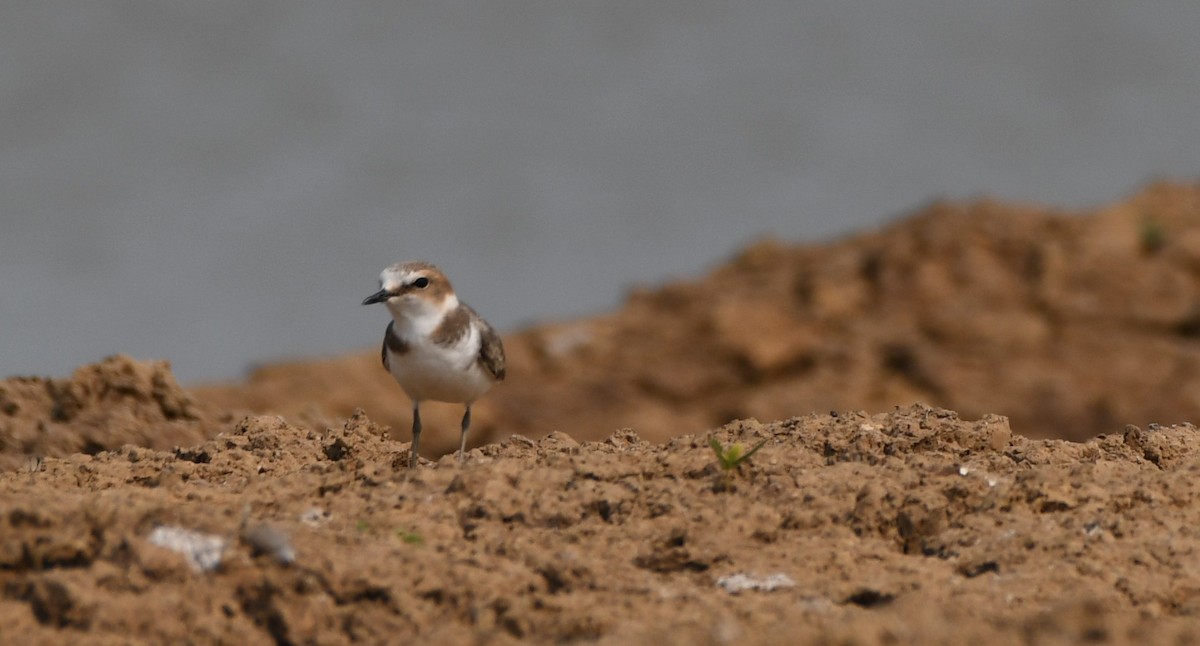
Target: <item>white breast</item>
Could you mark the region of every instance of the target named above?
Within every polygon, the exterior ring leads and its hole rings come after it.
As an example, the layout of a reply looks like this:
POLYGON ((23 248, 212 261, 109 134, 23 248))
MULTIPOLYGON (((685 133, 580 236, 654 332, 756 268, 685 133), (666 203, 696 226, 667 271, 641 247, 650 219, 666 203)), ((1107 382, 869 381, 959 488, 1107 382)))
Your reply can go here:
POLYGON ((420 337, 416 340, 404 339, 409 344, 406 352, 399 354, 389 352, 389 371, 413 401, 436 401, 462 403, 470 403, 482 396, 493 384, 493 380, 477 363, 481 342, 479 330, 472 326, 469 332, 451 346, 442 346, 434 344, 425 337, 420 337))

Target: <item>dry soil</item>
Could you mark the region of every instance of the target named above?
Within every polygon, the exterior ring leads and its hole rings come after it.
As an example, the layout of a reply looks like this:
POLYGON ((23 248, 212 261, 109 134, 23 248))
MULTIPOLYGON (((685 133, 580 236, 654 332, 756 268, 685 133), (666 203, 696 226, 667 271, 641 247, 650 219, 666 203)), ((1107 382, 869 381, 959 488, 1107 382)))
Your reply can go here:
POLYGON ((354 356, 261 367, 241 383, 181 389, 165 363, 114 357, 60 379, 25 377, 0 381, 0 634, 9 643, 546 643, 1200 643, 1200 432, 1189 423, 1200 411, 1200 189, 1160 183, 1115 206, 1076 215, 994 203, 936 204, 887 228, 817 247, 758 243, 702 278, 635 292, 617 312, 591 319, 540 326, 509 335, 510 380, 480 403, 473 446, 462 465, 444 452, 454 446, 457 410, 448 406, 429 415, 429 461, 407 470, 408 406, 370 348, 354 356), (709 443, 763 447, 738 468, 722 471, 709 443))

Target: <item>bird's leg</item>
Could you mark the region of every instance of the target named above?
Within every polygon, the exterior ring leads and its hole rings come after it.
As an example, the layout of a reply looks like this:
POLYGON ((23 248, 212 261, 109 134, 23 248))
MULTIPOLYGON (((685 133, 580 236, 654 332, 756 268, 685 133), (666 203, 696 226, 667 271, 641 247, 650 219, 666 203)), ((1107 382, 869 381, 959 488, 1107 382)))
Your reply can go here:
POLYGON ((461 424, 460 450, 459 453, 458 460, 461 464, 465 458, 465 447, 468 429, 469 429, 471 418, 471 405, 467 403, 466 408, 461 424))
POLYGON ((412 442, 410 452, 409 468, 414 470, 417 466, 419 451, 419 441, 421 430, 421 423, 419 409, 419 403, 414 400, 413 407, 412 442))

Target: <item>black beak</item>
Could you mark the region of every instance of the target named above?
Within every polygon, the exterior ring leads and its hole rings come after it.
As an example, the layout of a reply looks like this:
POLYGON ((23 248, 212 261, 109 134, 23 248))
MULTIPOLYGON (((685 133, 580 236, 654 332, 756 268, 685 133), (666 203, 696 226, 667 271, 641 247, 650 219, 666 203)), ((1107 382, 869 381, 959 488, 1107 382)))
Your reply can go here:
POLYGON ((369 296, 362 301, 362 305, 367 305, 374 304, 386 301, 391 295, 387 290, 381 290, 369 296))

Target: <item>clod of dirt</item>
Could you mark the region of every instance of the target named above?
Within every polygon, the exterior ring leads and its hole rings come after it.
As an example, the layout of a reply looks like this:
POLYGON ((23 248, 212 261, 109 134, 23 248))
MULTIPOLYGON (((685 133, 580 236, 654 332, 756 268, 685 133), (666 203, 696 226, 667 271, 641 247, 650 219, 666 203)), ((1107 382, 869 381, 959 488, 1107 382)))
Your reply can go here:
POLYGON ((159 449, 199 443, 213 431, 189 394, 178 386, 167 361, 140 362, 118 354, 99 363, 81 367, 68 379, 49 379, 37 377, 13 377, 0 383, 0 468, 15 468, 28 457, 62 457, 75 453, 94 454, 129 444, 159 449))
POLYGON ((69 587, 61 581, 53 578, 45 578, 34 581, 14 582, 5 586, 4 597, 27 602, 34 617, 40 624, 58 629, 71 628, 85 631, 92 621, 92 609, 78 600, 69 587))

